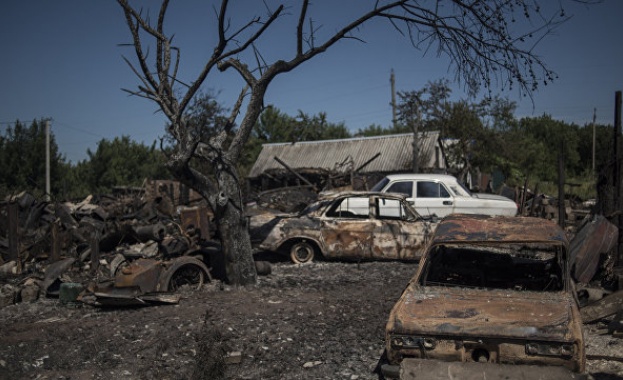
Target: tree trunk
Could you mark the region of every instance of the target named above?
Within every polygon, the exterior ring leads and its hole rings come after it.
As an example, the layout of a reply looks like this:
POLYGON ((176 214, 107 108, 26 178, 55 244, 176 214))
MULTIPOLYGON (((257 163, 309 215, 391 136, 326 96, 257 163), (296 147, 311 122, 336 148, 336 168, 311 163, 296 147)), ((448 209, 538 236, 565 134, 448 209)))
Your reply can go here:
POLYGON ((248 222, 244 215, 244 205, 242 204, 240 183, 232 176, 226 174, 227 180, 220 182, 221 187, 221 191, 218 198, 215 213, 217 225, 221 240, 225 266, 225 271, 228 283, 242 286, 256 283, 257 278, 257 274, 252 252, 248 227, 248 222))

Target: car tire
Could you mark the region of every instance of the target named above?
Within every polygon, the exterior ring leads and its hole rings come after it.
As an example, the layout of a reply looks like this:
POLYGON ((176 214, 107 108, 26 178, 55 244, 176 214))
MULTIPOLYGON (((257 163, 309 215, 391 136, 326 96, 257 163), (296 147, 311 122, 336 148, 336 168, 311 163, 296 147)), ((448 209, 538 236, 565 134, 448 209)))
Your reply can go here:
POLYGON ((191 264, 186 264, 175 271, 172 275, 168 285, 168 290, 174 292, 178 290, 183 286, 189 286, 193 289, 197 290, 201 288, 206 281, 206 277, 203 269, 197 265, 191 264))
POLYGON ((290 257, 293 262, 299 264, 309 263, 313 261, 315 257, 315 248, 309 243, 305 241, 301 241, 293 245, 290 250, 290 257))

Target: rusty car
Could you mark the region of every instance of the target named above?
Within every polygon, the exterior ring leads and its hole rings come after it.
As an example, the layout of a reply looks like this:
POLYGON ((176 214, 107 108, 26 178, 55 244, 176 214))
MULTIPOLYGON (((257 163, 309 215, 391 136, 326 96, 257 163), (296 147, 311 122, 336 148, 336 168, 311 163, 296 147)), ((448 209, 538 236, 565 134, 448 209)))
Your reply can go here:
POLYGON ((391 311, 386 327, 385 357, 380 369, 389 378, 416 368, 427 368, 427 378, 447 378, 448 374, 462 368, 466 371, 475 370, 480 374, 490 374, 485 378, 494 378, 503 366, 514 365, 510 378, 516 374, 522 378, 542 378, 542 373, 548 373, 547 378, 579 378, 585 370, 586 361, 581 318, 575 286, 570 276, 569 259, 569 244, 563 230, 553 222, 537 218, 461 214, 447 217, 440 222, 414 276, 391 311), (435 372, 432 367, 442 368, 435 372))
POLYGON ((251 217, 250 226, 252 239, 258 250, 273 251, 289 256, 294 263, 306 263, 318 258, 349 260, 399 260, 410 261, 419 260, 436 224, 432 221, 423 219, 406 201, 404 195, 352 191, 321 193, 317 201, 310 204, 300 213, 296 215, 258 215, 251 217))

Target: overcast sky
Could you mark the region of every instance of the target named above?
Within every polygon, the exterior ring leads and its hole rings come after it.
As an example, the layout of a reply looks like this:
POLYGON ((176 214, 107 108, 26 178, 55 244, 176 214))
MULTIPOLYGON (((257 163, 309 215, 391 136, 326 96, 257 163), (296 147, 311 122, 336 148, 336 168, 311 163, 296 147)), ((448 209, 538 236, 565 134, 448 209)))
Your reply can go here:
MULTIPOLYGON (((150 144, 163 134, 165 119, 155 104, 141 98, 128 96, 121 88, 134 89, 139 82, 121 57, 133 58, 133 50, 119 45, 131 41, 122 11, 115 1, 93 0, 3 0, 0 4, 0 44, 3 48, 0 65, 0 132, 18 119, 28 124, 34 119, 52 117, 52 129, 62 154, 74 163, 87 157, 87 149, 95 150, 99 140, 128 134, 134 140, 150 144)), ((345 40, 294 71, 276 78, 264 101, 293 116, 300 110, 310 115, 325 111, 330 122, 343 122, 353 131, 375 124, 387 127, 392 123, 390 73, 394 69, 397 91, 418 90, 428 82, 443 78, 454 79, 447 59, 415 50, 385 22, 375 22, 357 31, 366 41, 345 40)), ((623 0, 606 0, 601 4, 588 7, 572 3, 565 10, 573 18, 539 45, 536 51, 560 77, 554 83, 538 90, 532 100, 520 96, 516 91, 495 93, 518 102, 516 117, 550 115, 556 119, 583 125, 590 123, 595 109, 598 124, 614 124, 614 91, 623 90, 623 0)), ((215 19, 211 1, 188 0, 172 4, 166 30, 175 34, 175 41, 182 49, 182 68, 180 79, 190 83, 213 49, 215 19)), ((310 12, 320 36, 357 17, 372 1, 357 0, 325 1, 312 1, 310 12)), ((289 16, 278 23, 261 46, 265 59, 291 58, 295 47, 291 20, 296 18, 296 9, 289 9, 289 16)), ((204 89, 217 92, 219 101, 230 108, 241 88, 239 79, 232 73, 210 75, 204 89)), ((255 5, 263 16, 262 2, 255 0, 232 1, 231 14, 251 17, 255 5)), ((459 86, 454 86, 453 101, 466 97, 459 86)), ((157 11, 157 2, 144 1, 145 10, 157 11)), ((296 2, 286 1, 289 7, 296 2)))

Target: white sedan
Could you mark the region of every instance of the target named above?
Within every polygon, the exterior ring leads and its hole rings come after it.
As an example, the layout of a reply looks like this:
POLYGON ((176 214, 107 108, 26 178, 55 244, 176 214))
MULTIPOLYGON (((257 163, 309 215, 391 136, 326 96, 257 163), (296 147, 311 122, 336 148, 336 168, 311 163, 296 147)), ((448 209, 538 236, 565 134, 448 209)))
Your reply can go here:
POLYGON ((513 216, 517 215, 518 208, 516 203, 507 197, 492 194, 480 193, 473 194, 457 181, 455 177, 449 175, 433 174, 397 174, 387 176, 374 186, 370 191, 405 194, 408 202, 412 204, 418 213, 423 216, 432 215, 443 217, 453 213, 495 215, 513 216))

